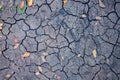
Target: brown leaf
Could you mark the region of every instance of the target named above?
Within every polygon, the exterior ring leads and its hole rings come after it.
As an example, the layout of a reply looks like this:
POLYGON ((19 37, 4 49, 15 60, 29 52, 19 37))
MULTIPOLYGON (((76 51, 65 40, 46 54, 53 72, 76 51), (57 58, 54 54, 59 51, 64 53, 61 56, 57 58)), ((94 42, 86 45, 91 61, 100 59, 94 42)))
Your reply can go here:
POLYGON ((69 0, 63 0, 64 5, 66 5, 68 1, 69 0))
POLYGON ((24 7, 25 5, 25 4, 24 0, 22 0, 22 3, 21 1, 19 8, 20 6, 20 9, 24 7))
POLYGON ((99 5, 101 8, 105 8, 106 7, 102 1, 100 0, 99 1, 99 5))
POLYGON ((39 73, 40 72, 44 71, 43 70, 41 66, 38 66, 39 73))
POLYGON ((22 55, 20 56, 23 58, 25 58, 30 56, 30 53, 28 52, 26 52, 22 55))
POLYGON ((97 56, 97 51, 94 49, 92 52, 92 53, 95 59, 97 56))
POLYGON ((17 49, 19 47, 19 43, 17 43, 16 45, 15 43, 14 49, 17 49))
POLYGON ((33 4, 33 0, 28 0, 28 6, 32 6, 33 4))

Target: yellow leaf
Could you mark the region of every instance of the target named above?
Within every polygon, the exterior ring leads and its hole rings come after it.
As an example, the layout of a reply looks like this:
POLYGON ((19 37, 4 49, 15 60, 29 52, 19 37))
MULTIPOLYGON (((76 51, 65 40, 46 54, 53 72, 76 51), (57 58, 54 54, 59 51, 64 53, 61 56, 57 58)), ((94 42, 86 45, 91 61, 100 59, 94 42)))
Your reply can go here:
POLYGON ((79 58, 81 55, 82 54, 78 54, 77 57, 79 58))
POLYGON ((37 77, 40 73, 41 72, 35 72, 35 74, 37 77))
POLYGON ((44 71, 43 70, 41 66, 38 66, 39 73, 40 72, 44 71))
POLYGON ((28 0, 28 6, 32 6, 33 4, 33 0, 28 0))
POLYGON ((98 57, 97 56, 97 51, 95 49, 92 51, 94 58, 98 57))
POLYGON ((3 24, 4 23, 0 23, 0 30, 2 30, 3 24))
POLYGON ((17 49, 19 47, 19 43, 17 43, 16 45, 15 43, 14 49, 17 49))
POLYGON ((65 6, 67 4, 68 0, 63 0, 65 6))
POLYGON ((22 3, 21 1, 19 8, 20 6, 20 9, 24 7, 25 5, 25 4, 24 0, 22 0, 22 3))
POLYGON ((11 75, 10 74, 6 74, 5 76, 6 78, 10 78, 11 75))
POLYGON ((26 52, 20 57, 25 58, 30 56, 30 53, 28 52, 26 52))

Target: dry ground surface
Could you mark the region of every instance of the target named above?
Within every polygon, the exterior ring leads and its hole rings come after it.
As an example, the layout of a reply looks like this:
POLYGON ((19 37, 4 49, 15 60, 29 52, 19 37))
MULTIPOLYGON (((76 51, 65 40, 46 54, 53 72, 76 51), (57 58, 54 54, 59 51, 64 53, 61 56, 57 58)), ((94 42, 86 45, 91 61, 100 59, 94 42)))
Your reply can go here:
MULTIPOLYGON (((33 5, 25 7, 25 13, 21 14, 19 6, 22 0, 0 0, 0 4, 4 8, 0 12, 0 80, 120 80, 120 0, 69 0, 65 3, 61 0, 33 0, 33 5)), ((24 1, 27 3, 27 0, 24 1)))

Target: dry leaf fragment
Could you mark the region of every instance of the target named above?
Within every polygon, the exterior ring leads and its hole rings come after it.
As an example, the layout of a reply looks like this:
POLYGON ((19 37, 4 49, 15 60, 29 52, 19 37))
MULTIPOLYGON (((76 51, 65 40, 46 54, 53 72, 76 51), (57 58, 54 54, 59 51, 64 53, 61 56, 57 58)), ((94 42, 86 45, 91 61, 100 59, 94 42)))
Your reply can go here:
POLYGON ((78 54, 77 57, 79 58, 81 55, 82 54, 78 54))
POLYGON ((99 16, 94 17, 98 20, 101 20, 103 18, 99 16))
POLYGON ((107 65, 108 64, 110 63, 110 62, 108 58, 106 60, 107 65))
POLYGON ((14 49, 17 49, 19 47, 19 43, 17 43, 16 45, 15 43, 14 49))
POLYGON ((14 43, 18 43, 19 42, 17 38, 14 38, 13 42, 14 40, 14 43))
POLYGON ((25 58, 30 56, 30 53, 28 52, 26 52, 20 57, 25 58))
POLYGON ((95 59, 97 56, 97 51, 94 49, 92 52, 92 53, 95 59))
POLYGON ((97 20, 95 23, 95 26, 98 26, 99 24, 99 22, 97 20))
POLYGON ((0 49, 0 54, 1 56, 2 52, 0 49))
POLYGON ((2 40, 3 36, 0 36, 0 40, 2 40))
POLYGON ((62 62, 64 60, 64 56, 62 56, 61 59, 62 62))
POLYGON ((102 1, 101 0, 97 1, 99 2, 99 5, 101 8, 105 8, 106 7, 102 1))
POLYGON ((86 14, 82 14, 82 16, 81 14, 82 18, 86 18, 87 17, 86 14))
POLYGON ((69 0, 63 0, 64 5, 66 5, 68 1, 69 0))
POLYGON ((6 78, 10 78, 11 75, 10 74, 6 74, 5 76, 6 78))
POLYGON ((25 4, 24 0, 22 0, 22 2, 20 4, 20 9, 22 9, 25 5, 25 4))
POLYGON ((0 30, 2 30, 3 24, 4 23, 0 23, 0 30))
POLYGON ((41 58, 42 61, 45 62, 46 62, 45 56, 42 55, 41 58))
POLYGON ((35 74, 37 77, 40 73, 41 72, 35 72, 35 74))
POLYGON ((28 6, 32 6, 33 4, 33 0, 28 0, 28 6))
POLYGON ((47 56, 49 54, 46 52, 41 53, 45 56, 47 56))
POLYGON ((41 66, 38 66, 39 73, 40 72, 44 71, 43 70, 41 66))

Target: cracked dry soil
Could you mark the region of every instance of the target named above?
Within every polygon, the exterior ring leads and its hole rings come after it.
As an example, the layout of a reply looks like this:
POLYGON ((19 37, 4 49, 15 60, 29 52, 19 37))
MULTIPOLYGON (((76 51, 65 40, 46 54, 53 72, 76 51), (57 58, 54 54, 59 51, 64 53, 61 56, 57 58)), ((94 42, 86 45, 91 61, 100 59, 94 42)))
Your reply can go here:
POLYGON ((64 5, 62 0, 33 0, 34 5, 25 9, 25 13, 22 15, 19 10, 19 5, 22 0, 0 0, 0 4, 3 5, 4 9, 3 11, 0 11, 0 23, 2 23, 2 29, 0 29, 0 80, 120 80, 120 6, 120 0, 101 0, 104 5, 100 6, 99 0, 70 0, 64 5))

